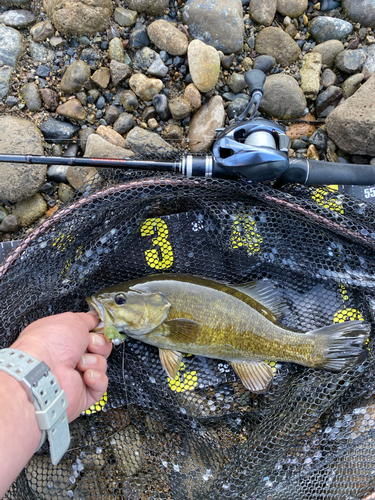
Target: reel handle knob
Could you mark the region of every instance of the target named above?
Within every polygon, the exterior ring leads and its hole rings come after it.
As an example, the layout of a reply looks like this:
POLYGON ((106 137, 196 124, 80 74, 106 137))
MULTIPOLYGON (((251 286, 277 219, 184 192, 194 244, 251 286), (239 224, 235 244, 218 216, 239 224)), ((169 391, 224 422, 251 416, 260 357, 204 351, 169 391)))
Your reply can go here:
POLYGON ((244 76, 246 84, 248 85, 250 92, 251 97, 255 91, 259 91, 262 95, 264 91, 263 87, 266 79, 266 76, 264 72, 260 70, 254 69, 247 71, 244 76))

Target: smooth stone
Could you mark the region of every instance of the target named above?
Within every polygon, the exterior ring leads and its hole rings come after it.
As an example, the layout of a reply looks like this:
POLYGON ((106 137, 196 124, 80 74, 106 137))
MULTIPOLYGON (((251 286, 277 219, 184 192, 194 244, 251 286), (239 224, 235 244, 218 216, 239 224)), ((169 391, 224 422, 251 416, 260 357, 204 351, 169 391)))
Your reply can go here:
POLYGON ((338 40, 327 40, 326 42, 320 43, 313 48, 311 52, 319 52, 322 56, 322 65, 329 67, 327 68, 332 68, 337 55, 344 50, 344 46, 342 42, 338 40))
POLYGON ((319 128, 310 136, 309 141, 309 143, 315 146, 318 150, 322 150, 325 151, 327 147, 327 134, 325 130, 321 128, 319 128))
POLYGON ((24 49, 24 43, 22 35, 16 29, 6 26, 0 25, 0 60, 4 63, 0 67, 0 99, 4 98, 9 91, 9 84, 12 71, 16 64, 24 49))
POLYGON ((41 108, 42 103, 39 91, 37 86, 33 83, 28 83, 22 87, 20 91, 20 95, 25 103, 29 111, 36 111, 41 108))
POLYGON ((59 184, 58 191, 58 196, 61 202, 66 203, 71 199, 75 192, 74 189, 65 182, 68 182, 66 179, 66 181, 59 184))
POLYGON ((79 143, 82 151, 85 152, 87 142, 88 138, 90 135, 95 133, 95 131, 94 129, 90 127, 88 127, 80 129, 79 134, 79 143))
POLYGON ((129 86, 133 91, 141 100, 146 101, 151 101, 155 95, 157 95, 162 89, 164 85, 162 81, 158 79, 150 78, 141 73, 133 74, 129 80, 129 86))
POLYGON ((272 69, 276 64, 276 60, 274 57, 267 55, 260 55, 255 58, 253 62, 253 69, 257 69, 262 71, 266 73, 272 69))
POLYGON ((342 97, 343 93, 340 87, 333 86, 330 86, 318 96, 315 102, 315 107, 318 118, 322 113, 324 111, 330 106, 336 106, 340 101, 342 97))
POLYGON ((151 64, 147 71, 149 75, 156 77, 161 78, 165 77, 168 73, 168 68, 163 62, 160 58, 151 64))
POLYGON ((235 94, 232 92, 226 92, 222 94, 223 99, 224 99, 227 101, 234 101, 235 99, 242 98, 246 100, 248 103, 250 100, 250 96, 247 94, 243 93, 235 94))
POLYGON ((337 76, 331 69, 327 68, 323 71, 323 72, 320 79, 320 82, 324 89, 328 88, 330 86, 335 84, 337 80, 337 76))
POLYGON ((136 26, 132 31, 129 37, 129 43, 128 47, 133 49, 135 48, 147 46, 150 44, 150 40, 147 33, 147 29, 146 26, 142 25, 136 25, 136 26))
POLYGON ((353 154, 375 155, 375 76, 371 76, 356 92, 333 110, 328 116, 326 120, 326 125, 329 136, 339 148, 346 152, 353 154))
POLYGON ((190 73, 193 82, 200 92, 208 92, 214 88, 218 80, 220 69, 220 58, 217 50, 213 47, 204 43, 199 40, 194 40, 189 44, 188 51, 188 57, 190 73))
POLYGON ((301 81, 301 88, 306 97, 306 98, 314 100, 318 94, 320 89, 320 75, 322 62, 322 58, 321 54, 317 53, 309 52, 303 57, 302 66, 300 71, 301 81))
POLYGON ((342 0, 342 6, 345 13, 351 21, 355 23, 359 23, 366 27, 375 28, 375 4, 373 0, 342 0))
POLYGON ((30 41, 29 46, 30 51, 33 59, 42 63, 45 63, 50 62, 55 60, 56 56, 54 51, 45 47, 43 44, 32 41, 30 41))
POLYGON ((293 77, 286 75, 280 73, 280 74, 271 75, 267 76, 264 86, 264 94, 259 109, 263 112, 273 117, 284 119, 301 117, 304 113, 306 106, 306 98, 297 82, 293 77))
POLYGON ((354 94, 358 89, 360 85, 364 78, 364 76, 361 72, 357 74, 353 75, 346 79, 343 83, 341 87, 343 92, 343 97, 346 99, 354 94))
POLYGON ((110 64, 109 69, 110 67, 111 79, 112 83, 116 86, 118 85, 130 76, 131 72, 131 69, 127 64, 121 63, 113 59, 110 64))
POLYGON ((165 138, 175 144, 183 139, 183 132, 180 126, 174 123, 170 123, 165 127, 164 134, 165 138))
POLYGON ((127 0, 127 4, 129 8, 135 11, 140 12, 145 12, 145 13, 153 16, 163 14, 165 10, 169 7, 169 0, 127 0))
POLYGON ((193 115, 189 125, 189 132, 188 137, 190 149, 192 152, 196 153, 209 150, 213 143, 216 136, 216 129, 224 126, 225 120, 225 112, 223 103, 223 99, 219 96, 214 96, 193 115))
POLYGON ((118 7, 115 9, 114 16, 115 22, 117 23, 121 26, 129 27, 135 24, 138 13, 136 11, 123 8, 124 7, 118 7))
POLYGON ((44 199, 39 193, 36 193, 32 196, 22 201, 17 202, 13 211, 13 214, 18 215, 20 219, 20 222, 23 227, 27 227, 35 222, 44 215, 48 208, 47 204, 44 199))
POLYGON ((97 70, 94 73, 91 77, 91 80, 95 83, 100 87, 104 89, 107 88, 108 85, 111 77, 111 73, 109 68, 105 67, 102 67, 97 70))
POLYGON ((41 42, 54 35, 55 31, 51 22, 49 21, 42 21, 38 23, 31 27, 30 32, 34 42, 41 42))
POLYGON ((244 75, 239 73, 234 73, 229 76, 227 80, 227 84, 232 91, 236 94, 242 92, 247 86, 245 80, 244 75))
POLYGON ((47 121, 43 122, 40 126, 40 130, 44 136, 45 140, 53 142, 61 141, 65 141, 71 138, 80 128, 80 127, 72 124, 68 122, 64 122, 50 117, 47 121))
POLYGON ((67 178, 66 173, 67 173, 68 165, 51 165, 48 169, 47 173, 47 177, 49 181, 60 182, 66 183, 67 182, 67 178))
POLYGON ((200 108, 200 107, 202 103, 202 99, 201 95, 199 91, 193 83, 190 84, 185 87, 184 95, 185 99, 189 102, 193 111, 195 111, 200 108))
MULTIPOLYGON (((100 125, 96 130, 96 134, 115 146, 122 148, 124 147, 125 139, 117 132, 112 128, 107 126, 100 125)), ((86 151, 87 149, 87 144, 86 146, 86 151)), ((91 135, 89 138, 90 139, 91 135)))
POLYGON ((63 92, 72 94, 81 90, 91 76, 91 72, 90 67, 83 61, 79 60, 69 65, 62 78, 60 85, 60 87, 63 92))
POLYGON ((375 74, 375 44, 374 44, 367 46, 367 59, 364 65, 362 70, 363 72, 369 74, 367 75, 371 75, 375 74))
POLYGON ((89 180, 98 173, 97 169, 94 167, 88 166, 90 167, 81 167, 69 166, 67 170, 67 178, 69 183, 75 190, 79 190, 84 187, 89 180))
POLYGON ((121 94, 119 99, 121 104, 125 110, 131 112, 138 108, 139 104, 136 96, 133 91, 129 90, 124 90, 121 94))
POLYGON ((134 152, 129 149, 125 149, 122 147, 117 145, 110 141, 106 140, 102 135, 92 134, 88 137, 84 157, 103 158, 117 158, 122 159, 129 158, 134 156, 134 152))
POLYGON ((120 114, 119 110, 116 106, 112 105, 109 105, 106 109, 105 111, 104 118, 105 119, 107 124, 110 125, 114 123, 118 118, 120 114))
POLYGON ((320 11, 323 12, 334 10, 340 7, 341 7, 341 0, 340 1, 330 0, 320 0, 320 11))
POLYGON ((172 99, 169 102, 169 109, 174 120, 181 120, 190 115, 191 111, 191 107, 189 102, 186 99, 179 97, 172 99))
POLYGON ((296 150, 301 149, 307 148, 308 147, 308 143, 306 141, 299 139, 294 139, 291 144, 292 148, 296 150))
POLYGON ((39 65, 37 68, 36 73, 39 77, 46 78, 50 76, 51 76, 51 68, 48 66, 43 65, 39 65))
POLYGON ((12 107, 13 107, 19 103, 19 100, 13 96, 8 96, 4 101, 7 106, 12 107))
POLYGON ((335 63, 336 67, 342 71, 346 73, 352 74, 356 73, 361 70, 367 58, 367 52, 363 49, 356 49, 352 50, 346 50, 339 53, 336 58, 335 63))
POLYGON ((135 121, 133 116, 127 113, 121 113, 115 122, 113 126, 113 129, 118 133, 122 135, 124 135, 125 134, 135 126, 135 121))
POLYGON ((170 118, 170 114, 168 104, 168 99, 166 95, 164 94, 158 94, 153 97, 153 103, 158 114, 161 120, 166 121, 170 118))
POLYGON ((322 43, 333 39, 340 40, 352 33, 353 29, 352 24, 346 21, 336 18, 325 16, 319 16, 310 21, 308 29, 310 33, 316 41, 318 43, 322 43))
POLYGON ((231 120, 237 117, 242 114, 245 110, 249 102, 249 100, 245 98, 241 97, 237 97, 231 101, 227 108, 227 113, 229 120, 231 120))
POLYGON ((278 64, 283 66, 287 66, 296 60, 302 52, 294 40, 280 28, 268 27, 262 30, 258 35, 256 39, 255 49, 258 54, 271 56, 275 58, 278 64))
POLYGON ((266 26, 270 26, 274 19, 276 12, 277 0, 269 0, 266 2, 263 0, 251 0, 249 7, 249 14, 251 19, 255 21, 259 24, 266 26))
POLYGON ((183 15, 183 22, 189 26, 189 32, 192 38, 201 40, 207 44, 212 46, 226 54, 236 53, 242 51, 243 47, 244 26, 243 17, 243 9, 241 0, 188 0, 185 4, 183 15))
POLYGON ((21 221, 18 215, 16 214, 10 214, 3 218, 0 225, 0 231, 3 232, 14 232, 18 231, 21 225, 21 221))
POLYGON ((142 49, 138 50, 135 54, 133 58, 133 65, 136 70, 140 69, 145 71, 156 61, 162 61, 160 56, 157 52, 152 49, 148 47, 143 47, 142 49))
POLYGON ((6 25, 11 27, 20 29, 25 28, 31 24, 35 23, 36 17, 31 11, 21 9, 19 10, 10 10, 6 11, 2 14, 0 14, 0 22, 6 25))
POLYGON ((109 25, 113 9, 113 5, 111 0, 90 0, 90 2, 85 2, 77 0, 43 0, 43 5, 48 17, 52 22, 55 28, 62 34, 75 35, 81 36, 90 34, 94 35, 98 32, 104 32, 109 25))
POLYGON ((116 37, 111 40, 110 39, 108 50, 108 55, 112 62, 112 60, 114 60, 120 63, 125 63, 125 53, 123 44, 121 39, 117 37, 116 37))
POLYGON ((189 42, 185 34, 174 26, 173 24, 168 22, 163 19, 159 19, 150 24, 148 28, 148 35, 150 39, 159 50, 164 50, 171 55, 184 55, 187 51, 189 42))
POLYGON ((306 10, 308 6, 308 0, 277 0, 277 11, 281 14, 285 16, 292 18, 296 18, 303 14, 306 10))
POLYGON ((0 224, 4 219, 5 217, 9 215, 9 213, 4 207, 0 205, 0 224))
POLYGON ((146 154, 150 154, 161 157, 167 153, 175 152, 175 149, 167 142, 161 138, 158 134, 139 127, 135 127, 127 133, 124 147, 133 151, 134 153, 142 155, 146 154))
POLYGON ((76 120, 80 121, 85 120, 86 116, 86 112, 78 99, 70 99, 62 104, 56 109, 56 113, 62 116, 76 120))

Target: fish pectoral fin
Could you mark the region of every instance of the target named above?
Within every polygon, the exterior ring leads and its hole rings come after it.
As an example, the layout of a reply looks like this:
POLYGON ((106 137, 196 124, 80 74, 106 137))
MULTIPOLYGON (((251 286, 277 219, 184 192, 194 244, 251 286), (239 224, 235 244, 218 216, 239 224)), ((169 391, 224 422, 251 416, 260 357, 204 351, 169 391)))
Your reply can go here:
POLYGON ((267 390, 273 378, 272 368, 263 361, 252 361, 248 362, 231 362, 231 365, 245 387, 253 393, 262 393, 267 390))
POLYGON ((194 342, 201 329, 201 325, 196 321, 184 318, 175 319, 169 320, 164 323, 169 329, 169 333, 168 337, 180 343, 188 343, 194 342))
POLYGON ((159 354, 162 365, 169 378, 174 379, 178 373, 182 358, 182 354, 180 352, 161 348, 159 348, 159 354))

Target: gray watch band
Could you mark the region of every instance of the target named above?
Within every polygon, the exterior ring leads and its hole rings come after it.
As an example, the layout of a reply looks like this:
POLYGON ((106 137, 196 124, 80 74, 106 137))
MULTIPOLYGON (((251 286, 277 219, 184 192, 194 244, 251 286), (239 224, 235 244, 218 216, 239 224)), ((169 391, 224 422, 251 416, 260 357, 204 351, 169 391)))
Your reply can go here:
POLYGON ((57 381, 46 364, 17 349, 8 348, 0 350, 0 370, 4 371, 18 380, 22 384, 26 391, 30 402, 34 403, 36 410, 36 416, 39 427, 43 432, 42 440, 39 447, 43 444, 47 432, 50 447, 51 460, 54 465, 58 463, 69 447, 70 441, 70 437, 68 421, 66 413, 67 405, 67 400, 64 392, 60 387, 57 381))

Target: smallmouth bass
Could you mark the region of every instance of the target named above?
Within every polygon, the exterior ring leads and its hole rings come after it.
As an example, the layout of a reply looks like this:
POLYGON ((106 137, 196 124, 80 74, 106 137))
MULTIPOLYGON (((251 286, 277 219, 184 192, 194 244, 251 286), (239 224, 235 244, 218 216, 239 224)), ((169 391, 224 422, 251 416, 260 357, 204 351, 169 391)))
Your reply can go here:
POLYGON ((224 360, 230 363, 246 388, 255 393, 261 393, 267 390, 273 378, 272 369, 263 360, 291 362, 310 367, 336 371, 351 367, 363 360, 365 353, 363 346, 370 334, 370 325, 363 321, 352 321, 334 324, 306 333, 290 331, 278 325, 277 320, 283 313, 285 306, 278 292, 269 281, 256 282, 241 286, 232 286, 209 279, 187 275, 164 274, 145 277, 109 287, 86 299, 92 308, 96 310, 103 324, 104 333, 107 340, 117 343, 129 336, 159 348, 160 359, 166 373, 172 379, 176 377, 181 361, 182 353, 186 353, 224 360))

